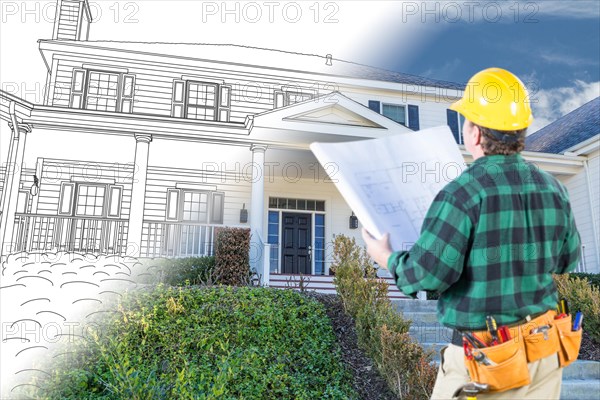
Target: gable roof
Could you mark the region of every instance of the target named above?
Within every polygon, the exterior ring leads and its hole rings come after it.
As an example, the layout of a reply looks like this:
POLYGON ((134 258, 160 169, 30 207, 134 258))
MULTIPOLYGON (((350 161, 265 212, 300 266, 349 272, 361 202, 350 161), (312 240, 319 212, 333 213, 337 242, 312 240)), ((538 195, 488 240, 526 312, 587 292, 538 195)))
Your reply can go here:
POLYGON ((560 118, 526 138, 525 143, 525 150, 558 154, 599 134, 600 134, 600 97, 598 97, 560 118))
POLYGON ((386 70, 353 62, 332 58, 331 65, 327 65, 327 57, 322 55, 310 54, 231 44, 185 43, 107 41, 74 41, 40 40, 40 44, 52 43, 91 48, 100 48, 179 58, 184 58, 259 67, 263 68, 315 73, 326 75, 399 83, 417 86, 436 87, 463 91, 466 85, 386 70))

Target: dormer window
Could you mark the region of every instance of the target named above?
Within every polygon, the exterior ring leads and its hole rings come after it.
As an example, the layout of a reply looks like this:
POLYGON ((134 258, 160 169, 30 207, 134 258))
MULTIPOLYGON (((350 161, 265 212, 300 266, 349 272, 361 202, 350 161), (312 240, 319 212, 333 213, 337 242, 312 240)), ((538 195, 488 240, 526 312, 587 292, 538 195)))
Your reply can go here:
POLYGON ((279 108, 290 105, 313 99, 316 95, 314 90, 295 87, 283 87, 282 90, 276 90, 274 93, 274 107, 279 108))

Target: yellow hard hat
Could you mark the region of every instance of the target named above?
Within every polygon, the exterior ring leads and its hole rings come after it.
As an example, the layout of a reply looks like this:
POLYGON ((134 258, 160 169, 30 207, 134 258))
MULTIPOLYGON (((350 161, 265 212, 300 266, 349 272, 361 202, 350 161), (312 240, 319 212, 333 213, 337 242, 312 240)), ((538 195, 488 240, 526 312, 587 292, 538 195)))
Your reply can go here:
POLYGON ((470 79, 466 86, 463 98, 452 104, 449 108, 462 114, 465 118, 478 125, 496 130, 509 131, 524 129, 532 123, 533 119, 528 92, 521 80, 509 71, 498 68, 490 68, 479 72, 470 79))

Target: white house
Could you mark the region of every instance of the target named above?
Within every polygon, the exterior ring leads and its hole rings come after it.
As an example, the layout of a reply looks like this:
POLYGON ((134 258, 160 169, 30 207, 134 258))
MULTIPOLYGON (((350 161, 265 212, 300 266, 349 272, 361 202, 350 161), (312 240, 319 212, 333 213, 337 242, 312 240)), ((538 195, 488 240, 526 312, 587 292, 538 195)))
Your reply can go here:
POLYGON ((583 165, 576 174, 563 176, 561 179, 569 191, 577 225, 582 239, 582 262, 579 267, 579 271, 595 273, 600 273, 600 96, 578 108, 531 135, 526 140, 526 150, 579 157, 583 165))
MULTIPOLYGON (((322 169, 307 146, 313 141, 344 141, 369 138, 449 124, 460 144, 460 125, 458 115, 447 107, 462 95, 463 85, 392 72, 332 58, 239 46, 88 41, 90 15, 88 1, 63 0, 58 3, 53 39, 39 39, 39 50, 48 72, 48 89, 43 104, 32 104, 7 92, 0 92, 0 116, 12 129, 9 149, 2 149, 0 242, 2 253, 51 249, 126 254, 141 257, 211 255, 216 226, 248 227, 252 232, 252 264, 266 284, 281 285, 298 274, 311 275, 312 284, 332 291, 329 264, 332 234, 345 234, 360 239, 359 231, 349 227, 350 209, 329 179, 337 173, 335 164, 322 169)), ((585 170, 587 155, 525 152, 525 157, 566 181, 575 178, 585 170)))

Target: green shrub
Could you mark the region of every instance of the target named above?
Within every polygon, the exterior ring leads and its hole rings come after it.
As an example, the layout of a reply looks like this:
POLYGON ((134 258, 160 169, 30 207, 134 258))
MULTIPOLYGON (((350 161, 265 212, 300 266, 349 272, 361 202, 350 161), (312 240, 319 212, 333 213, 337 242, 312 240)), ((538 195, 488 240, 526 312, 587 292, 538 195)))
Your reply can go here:
POLYGON ((165 285, 178 286, 189 284, 193 285, 212 284, 214 279, 215 257, 190 257, 188 258, 175 258, 139 259, 145 270, 150 271, 152 275, 145 275, 140 283, 164 283, 165 285))
POLYGON ((215 275, 218 282, 225 285, 241 286, 249 284, 251 275, 249 261, 250 239, 250 230, 241 228, 223 228, 216 231, 216 247, 215 256, 216 262, 215 275))
POLYGON ((388 297, 387 282, 376 277, 376 269, 365 250, 357 246, 355 239, 340 235, 335 237, 333 261, 331 267, 335 273, 334 283, 347 313, 353 317, 355 321, 359 345, 373 359, 393 391, 402 399, 421 399, 430 397, 436 377, 436 369, 431 360, 431 355, 424 352, 423 348, 408 335, 410 321, 404 320, 402 316, 392 308, 388 297))
POLYGON ((77 399, 320 399, 358 399, 350 384, 350 377, 344 366, 334 332, 323 305, 296 292, 264 288, 200 287, 161 288, 125 295, 116 313, 108 319, 101 329, 71 346, 69 356, 46 370, 53 373, 35 380, 29 388, 31 397, 77 399))
POLYGON ((569 275, 571 279, 578 278, 582 279, 586 279, 589 283, 599 289, 600 289, 600 274, 588 273, 571 273, 569 275))
POLYGON ((570 312, 574 315, 576 311, 580 311, 584 314, 583 323, 583 327, 585 330, 595 342, 600 344, 600 291, 597 287, 590 285, 586 279, 582 279, 565 274, 563 275, 555 275, 554 279, 558 289, 559 297, 564 298, 568 301, 570 312))

